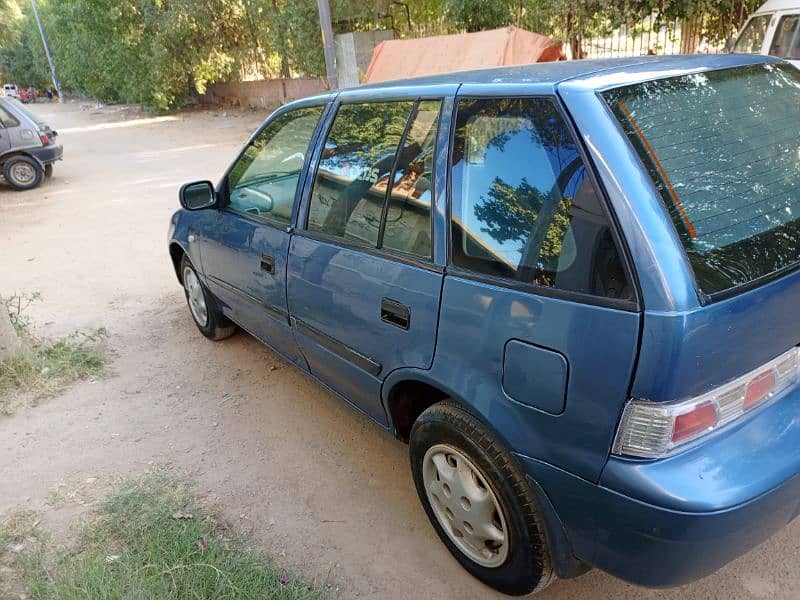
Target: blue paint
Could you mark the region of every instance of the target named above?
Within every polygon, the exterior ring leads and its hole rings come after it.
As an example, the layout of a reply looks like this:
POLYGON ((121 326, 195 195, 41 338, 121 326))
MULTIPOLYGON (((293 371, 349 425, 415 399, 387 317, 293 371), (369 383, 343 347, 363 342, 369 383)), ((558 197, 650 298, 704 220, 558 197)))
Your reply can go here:
POLYGON ((543 505, 558 573, 565 576, 581 573, 579 559, 629 581, 652 586, 680 585, 709 573, 758 544, 795 517, 800 509, 800 393, 796 390, 689 449, 664 460, 639 460, 612 455, 611 448, 623 406, 630 396, 666 402, 697 395, 761 365, 800 342, 800 272, 792 272, 746 292, 710 303, 699 291, 674 228, 653 183, 597 92, 638 81, 774 60, 749 54, 566 62, 485 70, 369 86, 320 96, 282 107, 277 114, 312 105, 327 105, 303 165, 290 227, 281 228, 218 209, 174 214, 170 243, 188 255, 228 315, 384 427, 395 428, 386 408, 393 387, 414 380, 436 387, 482 420, 514 454, 531 480, 543 505), (448 166, 455 102, 466 96, 548 96, 569 119, 628 256, 634 279, 633 301, 613 302, 545 289, 517 287, 452 266, 448 166), (311 185, 338 102, 415 99, 443 98, 433 174, 433 261, 415 261, 305 231, 311 185), (408 330, 381 319, 381 300, 389 299, 410 309, 408 330), (269 276, 258 267, 262 253, 275 257, 275 273, 269 276))

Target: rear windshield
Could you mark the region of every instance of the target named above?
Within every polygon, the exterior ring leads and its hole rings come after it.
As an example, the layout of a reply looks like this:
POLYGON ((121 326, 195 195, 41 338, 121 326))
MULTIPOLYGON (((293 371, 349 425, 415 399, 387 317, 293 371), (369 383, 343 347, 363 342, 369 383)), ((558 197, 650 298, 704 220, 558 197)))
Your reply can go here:
POLYGON ((800 258, 800 74, 794 67, 778 64, 760 64, 647 82, 609 91, 602 94, 647 168, 670 213, 702 291, 711 295, 749 284, 795 266, 800 258))
POLYGON ((29 109, 25 106, 19 101, 13 98, 9 100, 13 105, 13 109, 24 115, 28 118, 34 123, 41 128, 45 128, 46 124, 37 116, 29 109))

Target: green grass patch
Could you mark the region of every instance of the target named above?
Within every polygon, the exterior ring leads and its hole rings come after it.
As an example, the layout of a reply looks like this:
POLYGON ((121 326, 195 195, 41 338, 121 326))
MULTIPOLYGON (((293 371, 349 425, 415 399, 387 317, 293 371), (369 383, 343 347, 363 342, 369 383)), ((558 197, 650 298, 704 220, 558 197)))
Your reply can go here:
POLYGON ((77 332, 59 339, 44 339, 35 337, 30 331, 31 323, 24 311, 33 302, 39 299, 38 293, 21 297, 15 296, 4 300, 14 327, 22 342, 18 351, 0 360, 0 414, 11 415, 25 396, 37 400, 55 395, 76 381, 103 375, 107 362, 107 354, 104 342, 108 333, 102 328, 89 332, 77 332))
POLYGON ((23 553, 14 561, 31 599, 108 599, 237 598, 316 599, 325 597, 325 584, 308 584, 275 565, 266 555, 249 547, 245 539, 195 498, 189 481, 159 470, 142 478, 123 481, 95 511, 74 547, 53 553, 47 552, 43 543, 38 550, 23 553))

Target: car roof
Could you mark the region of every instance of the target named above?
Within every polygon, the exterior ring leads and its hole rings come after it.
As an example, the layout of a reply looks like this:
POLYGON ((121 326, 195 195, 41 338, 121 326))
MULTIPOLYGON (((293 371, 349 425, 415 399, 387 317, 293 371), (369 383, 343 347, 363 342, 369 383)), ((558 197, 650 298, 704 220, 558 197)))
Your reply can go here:
POLYGON ((754 62, 753 55, 715 54, 697 54, 695 55, 649 56, 603 59, 590 59, 537 63, 515 66, 496 67, 369 84, 356 88, 362 90, 396 87, 454 84, 470 85, 475 84, 497 85, 510 84, 549 84, 556 85, 567 80, 590 78, 600 73, 616 74, 630 74, 630 83, 641 80, 640 74, 646 72, 656 78, 661 71, 670 74, 677 70, 717 69, 773 60, 767 57, 758 56, 754 62))
POLYGON ((539 93, 554 93, 556 87, 568 83, 574 89, 598 91, 645 81, 754 64, 783 61, 774 57, 751 54, 699 54, 695 55, 647 56, 606 59, 591 59, 538 63, 455 72, 369 84, 326 92, 287 103, 277 112, 325 102, 338 95, 345 101, 365 101, 383 98, 417 97, 427 95, 451 95, 457 87, 463 86, 459 93, 492 92, 508 94, 523 90, 539 93))
POLYGON ((755 11, 754 15, 779 11, 790 10, 800 10, 800 0, 769 0, 761 6, 755 11))

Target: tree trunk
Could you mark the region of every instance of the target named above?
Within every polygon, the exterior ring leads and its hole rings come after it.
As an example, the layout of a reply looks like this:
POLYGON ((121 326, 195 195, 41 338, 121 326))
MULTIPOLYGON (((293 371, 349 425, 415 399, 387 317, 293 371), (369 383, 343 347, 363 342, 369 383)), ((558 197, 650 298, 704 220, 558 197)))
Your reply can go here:
POLYGON ((21 342, 15 330, 12 325, 8 311, 0 298, 0 359, 1 359, 19 349, 21 342))

